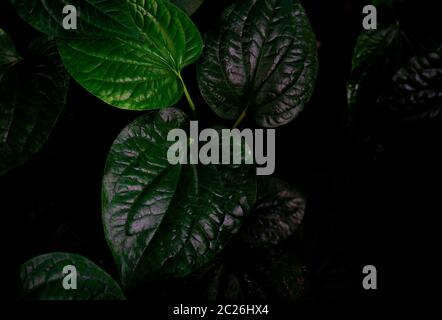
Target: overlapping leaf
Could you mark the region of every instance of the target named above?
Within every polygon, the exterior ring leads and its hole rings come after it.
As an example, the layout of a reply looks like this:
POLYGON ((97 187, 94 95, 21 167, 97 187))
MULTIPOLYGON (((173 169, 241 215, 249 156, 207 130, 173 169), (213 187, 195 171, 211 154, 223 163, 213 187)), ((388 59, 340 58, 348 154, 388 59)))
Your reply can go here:
POLYGON ((124 295, 119 286, 108 274, 95 264, 82 256, 66 253, 51 253, 36 257, 28 261, 21 266, 18 273, 18 299, 45 300, 121 300, 125 299, 124 295), (74 270, 70 269, 68 273, 63 273, 65 266, 71 266, 75 267, 77 288, 66 290, 63 286, 63 279, 67 276, 73 277, 74 270))
POLYGON ((305 197, 300 191, 286 183, 276 178, 270 177, 260 177, 258 180, 258 189, 257 200, 251 213, 244 224, 239 235, 239 239, 249 248, 264 248, 268 246, 274 246, 279 244, 286 240, 295 233, 302 221, 304 216, 306 201, 305 197))
POLYGON ((423 57, 416 57, 411 60, 408 65, 400 69, 393 78, 392 83, 389 88, 378 100, 378 104, 384 108, 388 108, 393 115, 403 121, 420 120, 442 120, 442 46, 438 50, 423 57))
POLYGON ((202 41, 198 31, 186 14, 170 3, 159 0, 130 0, 129 5, 131 13, 143 36, 143 40, 139 41, 116 34, 98 38, 66 39, 61 39, 57 41, 64 64, 73 77, 84 87, 93 94, 110 104, 120 108, 136 110, 156 109, 173 105, 179 100, 183 92, 180 73, 183 68, 196 60, 200 55, 202 48, 202 41))
POLYGON ((169 0, 173 3, 180 8, 186 12, 189 16, 196 12, 199 7, 201 6, 204 1, 205 0, 169 0))
POLYGON ((57 44, 66 68, 79 84, 107 103, 119 108, 138 110, 155 109, 174 105, 183 94, 183 86, 180 73, 184 67, 196 61, 202 50, 202 42, 199 32, 186 14, 166 0, 111 0, 107 1, 95 0, 29 0, 25 1, 14 1, 14 5, 23 18, 40 31, 57 36, 57 44), (62 24, 64 16, 62 12, 64 5, 73 5, 79 14, 77 30, 65 30, 62 24))
POLYGON ((198 77, 200 89, 205 99, 218 116, 227 119, 236 119, 250 113, 261 126, 272 127, 282 125, 294 119, 302 109, 312 94, 316 78, 318 64, 316 50, 316 41, 309 21, 299 1, 295 0, 249 0, 238 2, 226 10, 219 21, 207 34, 203 58, 198 67, 198 77))
POLYGON ((16 10, 25 21, 41 32, 50 36, 65 37, 69 38, 76 37, 98 37, 108 35, 118 35, 127 37, 140 38, 141 35, 135 25, 128 7, 128 0, 109 0, 105 1, 101 0, 11 0, 16 10), (63 21, 67 14, 63 12, 64 7, 69 5, 72 6, 77 10, 77 29, 65 29, 63 25, 63 21))
POLYGON ((30 45, 29 52, 30 59, 22 60, 16 54, 10 42, 3 33, 0 50, 0 54, 2 61, 3 76, 0 75, 0 174, 3 174, 11 169, 24 163, 42 147, 46 141, 65 105, 68 83, 68 76, 62 66, 54 43, 45 38, 39 38, 30 45))
POLYGON ((261 256, 259 260, 256 257, 242 256, 231 257, 222 263, 213 267, 205 273, 199 283, 202 293, 202 299, 209 300, 224 301, 253 300, 295 300, 300 298, 304 295, 306 286, 305 275, 306 277, 306 266, 299 254, 292 248, 286 248, 274 255, 269 254, 261 256))
POLYGON ((373 108, 377 97, 381 94, 382 90, 387 86, 395 72, 401 67, 405 65, 411 57, 421 54, 428 48, 432 46, 432 42, 430 39, 422 38, 411 32, 403 29, 398 25, 391 25, 381 29, 363 32, 358 38, 354 52, 352 66, 352 73, 348 85, 348 95, 350 107, 369 108, 373 108))
POLYGON ((109 153, 103 180, 103 218, 106 237, 120 270, 123 284, 130 287, 142 280, 157 279, 163 277, 178 277, 187 275, 211 260, 225 245, 230 238, 238 229, 244 217, 254 202, 256 187, 254 167, 250 165, 180 165, 171 165, 167 159, 167 150, 174 143, 167 141, 168 131, 174 128, 186 128, 188 118, 178 109, 166 109, 158 112, 152 112, 140 117, 123 130, 114 143, 109 153))

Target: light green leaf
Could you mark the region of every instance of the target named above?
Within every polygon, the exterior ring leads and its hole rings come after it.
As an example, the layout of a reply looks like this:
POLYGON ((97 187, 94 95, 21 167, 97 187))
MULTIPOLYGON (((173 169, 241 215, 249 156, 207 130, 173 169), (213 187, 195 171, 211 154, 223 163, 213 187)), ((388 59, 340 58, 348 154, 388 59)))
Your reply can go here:
POLYGON ((159 0, 128 0, 131 13, 144 39, 139 40, 111 33, 107 36, 75 39, 67 38, 58 39, 57 43, 64 63, 67 69, 74 78, 78 82, 90 92, 111 105, 124 109, 141 110, 162 108, 173 105, 181 98, 183 91, 183 86, 180 73, 183 68, 197 60, 202 50, 202 41, 198 31, 187 15, 170 3, 159 0))

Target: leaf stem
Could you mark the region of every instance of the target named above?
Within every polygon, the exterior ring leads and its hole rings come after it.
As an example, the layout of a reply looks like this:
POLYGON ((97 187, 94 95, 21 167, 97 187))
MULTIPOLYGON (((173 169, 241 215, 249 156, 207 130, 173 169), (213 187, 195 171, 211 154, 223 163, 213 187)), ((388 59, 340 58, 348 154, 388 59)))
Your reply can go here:
POLYGON ((232 128, 233 129, 237 128, 242 121, 245 117, 247 113, 247 109, 243 110, 242 112, 236 121, 232 128))
POLYGON ((178 71, 177 75, 181 82, 183 86, 184 93, 191 109, 195 118, 196 118, 196 108, 194 103, 188 91, 185 83, 180 73, 178 71))

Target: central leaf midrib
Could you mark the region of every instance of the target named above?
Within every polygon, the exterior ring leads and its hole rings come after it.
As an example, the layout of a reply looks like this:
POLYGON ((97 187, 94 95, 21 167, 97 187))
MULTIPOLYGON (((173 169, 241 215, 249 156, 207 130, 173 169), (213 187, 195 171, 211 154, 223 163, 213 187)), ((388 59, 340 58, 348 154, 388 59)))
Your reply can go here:
MULTIPOLYGON (((198 199, 194 202, 198 204, 199 204, 200 198, 199 185, 198 181, 199 181, 197 166, 197 165, 188 164, 184 166, 190 166, 192 171, 194 175, 194 182, 195 194, 197 198, 198 199)), ((163 261, 162 261, 161 265, 162 269, 167 264, 185 249, 186 244, 187 245, 190 238, 193 232, 189 232, 189 233, 184 241, 180 241, 180 245, 181 245, 177 253, 178 254, 172 255, 174 256, 169 256, 163 261)), ((192 219, 190 230, 193 230, 195 225, 198 221, 197 216, 198 218, 198 214, 195 214, 196 218, 192 219)), ((194 212, 198 212, 198 210, 194 209, 200 206, 194 204, 193 209, 190 209, 194 212)), ((161 227, 161 223, 158 228, 159 230, 161 227)), ((173 197, 170 203, 174 201, 173 197)), ((181 174, 179 180, 181 180, 181 174)), ((169 209, 166 212, 167 215, 169 209)), ((173 196, 175 197, 176 192, 173 196)), ((154 238, 152 238, 153 242, 154 238)))
MULTIPOLYGON (((263 48, 267 45, 270 30, 270 26, 269 25, 273 20, 275 16, 275 9, 277 1, 276 1, 271 4, 271 7, 272 11, 270 17, 267 21, 266 26, 267 26, 266 31, 264 36, 264 40, 258 54, 258 58, 256 60, 256 64, 255 69, 250 80, 250 85, 248 91, 246 95, 252 97, 248 100, 254 101, 255 97, 257 93, 255 89, 255 85, 256 77, 261 63, 263 48)), ((247 14, 247 17, 244 22, 243 27, 243 31, 245 27, 245 26, 248 21, 250 14, 259 1, 256 1, 252 6, 247 14)), ((243 43, 243 41, 240 42, 243 43)))
MULTIPOLYGON (((145 39, 151 43, 160 54, 158 57, 162 59, 167 66, 172 70, 176 72, 180 72, 180 67, 173 58, 172 53, 177 55, 177 52, 171 52, 164 46, 160 43, 157 42, 155 38, 151 38, 146 34, 145 30, 139 27, 145 37, 145 39)), ((170 38, 167 32, 162 25, 152 13, 141 6, 137 2, 136 7, 142 12, 144 19, 148 18, 157 27, 164 38, 171 48, 176 48, 173 44, 174 41, 170 38)), ((166 3, 162 4, 167 8, 166 7, 166 3)), ((167 7, 169 14, 171 14, 170 12, 167 7)))
MULTIPOLYGON (((125 231, 127 235, 134 236, 134 234, 130 233, 128 229, 134 220, 134 216, 139 212, 135 207, 139 207, 139 204, 144 202, 139 200, 147 194, 147 193, 152 192, 152 188, 154 188, 158 182, 162 180, 163 177, 169 173, 175 166, 167 165, 140 191, 137 195, 133 201, 128 212, 127 222, 128 222, 125 226, 125 231)), ((175 182, 177 186, 179 179, 179 175, 175 182)), ((167 209, 165 213, 162 216, 161 221, 167 213, 167 209)), ((173 197, 172 197, 168 204, 172 201, 173 197)), ((147 229, 143 229, 141 232, 145 231, 147 229)), ((154 234, 157 233, 155 229, 154 234)), ((151 240, 154 238, 152 236, 151 240)), ((181 164, 179 167, 181 168, 181 164)), ((148 229, 151 230, 153 229, 148 229)))
MULTIPOLYGON (((260 107, 256 105, 256 98, 266 81, 273 74, 277 67, 275 67, 265 79, 256 88, 256 78, 260 67, 264 49, 268 42, 269 34, 271 31, 271 24, 274 19, 276 12, 276 8, 279 4, 277 0, 271 3, 271 14, 268 20, 267 27, 263 43, 259 51, 255 69, 250 80, 250 85, 246 97, 248 97, 246 105, 242 112, 247 112, 251 106, 254 110, 260 107)), ((256 1, 252 7, 251 7, 247 17, 249 17, 253 7, 260 1, 256 1)), ((285 56, 291 50, 287 49, 281 58, 281 62, 285 56)), ((294 40, 292 36, 290 45, 287 47, 290 47, 294 40)), ((275 98, 271 101, 276 100, 275 98)), ((247 22, 246 18, 245 24, 247 22)))

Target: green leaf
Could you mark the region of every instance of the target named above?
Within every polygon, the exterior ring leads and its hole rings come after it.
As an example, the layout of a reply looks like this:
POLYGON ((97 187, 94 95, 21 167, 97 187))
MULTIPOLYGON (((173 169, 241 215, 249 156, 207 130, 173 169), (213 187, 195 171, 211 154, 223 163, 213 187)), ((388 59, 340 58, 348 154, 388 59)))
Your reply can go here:
POLYGON ((305 280, 306 266, 299 254, 292 248, 286 248, 275 255, 269 254, 258 259, 254 259, 249 257, 245 258, 238 256, 230 257, 220 264, 212 268, 204 274, 199 284, 202 294, 202 299, 206 300, 227 301, 250 300, 294 300, 299 299, 305 294, 305 280))
POLYGON ((429 40, 420 37, 410 32, 403 30, 399 25, 390 25, 388 27, 376 30, 363 32, 358 38, 354 52, 352 66, 352 73, 348 85, 348 95, 350 107, 371 108, 374 106, 376 99, 380 94, 383 89, 387 86, 395 72, 407 62, 412 57, 420 53, 424 52, 426 48, 431 47, 429 40))
POLYGON ((240 230, 229 247, 220 258, 220 262, 214 264, 199 277, 202 286, 203 298, 211 300, 265 299, 296 299, 303 295, 304 289, 304 276, 305 266, 301 255, 300 234, 298 230, 304 216, 306 198, 298 189, 276 178, 267 176, 258 178, 258 187, 257 200, 251 212, 246 218, 240 230))
POLYGON ((296 188, 276 178, 267 176, 258 178, 258 187, 257 200, 251 212, 246 218, 240 230, 230 245, 210 268, 205 269, 202 274, 196 274, 202 293, 202 298, 211 300, 298 299, 303 295, 305 288, 304 282, 305 264, 302 257, 301 233, 297 232, 304 216, 306 197, 296 188))
POLYGON ((16 51, 13 43, 9 36, 0 28, 0 80, 3 75, 8 68, 22 60, 20 56, 16 51))
POLYGON ((265 247, 278 245, 295 233, 302 221, 304 216, 306 201, 305 196, 296 188, 277 178, 264 176, 258 178, 258 189, 257 200, 250 214, 247 218, 238 235, 239 240, 249 248, 264 249, 265 247))
POLYGON ((28 261, 21 266, 18 273, 18 299, 41 300, 125 300, 124 295, 119 286, 107 273, 95 264, 84 257, 78 255, 67 253, 49 253, 34 258, 28 261), (67 276, 72 275, 72 270, 66 271, 64 274, 63 269, 67 266, 71 266, 75 267, 77 274, 77 289, 72 289, 66 290, 63 286, 63 279, 67 276))
POLYGON ((182 277, 187 275, 212 260, 241 225, 243 219, 255 200, 256 184, 255 169, 253 165, 180 165, 171 165, 167 159, 167 151, 174 142, 167 141, 168 132, 175 128, 185 128, 188 124, 188 119, 182 111, 172 108, 151 112, 138 118, 121 132, 110 150, 106 164, 103 181, 102 196, 104 226, 106 238, 119 268, 124 286, 132 287, 142 281, 169 277, 182 277))
POLYGON ((202 95, 217 115, 225 119, 241 119, 248 114, 252 115, 258 124, 267 127, 276 127, 287 123, 295 118, 309 100, 312 94, 316 78, 318 66, 315 37, 308 18, 298 0, 247 0, 235 3, 224 12, 219 21, 207 34, 203 58, 198 66, 198 81, 202 95))
POLYGON ((37 30, 50 36, 65 37, 97 37, 105 35, 111 36, 116 35, 137 38, 141 37, 139 31, 136 27, 133 20, 128 7, 128 0, 109 0, 105 1, 101 0, 11 0, 16 10, 22 18, 37 30), (67 14, 63 14, 63 8, 67 5, 71 5, 75 7, 77 11, 77 29, 70 29, 66 30, 63 26, 63 21, 67 14))
POLYGON ((426 120, 435 120, 440 126, 442 118, 442 46, 438 50, 422 57, 415 57, 404 67, 399 70, 395 75, 389 88, 378 100, 378 105, 382 108, 386 108, 390 111, 390 115, 403 122, 426 120))
POLYGON ((190 16, 195 13, 200 6, 201 6, 204 1, 205 0, 169 0, 184 11, 190 16))
POLYGON ((43 37, 33 42, 29 49, 29 59, 23 60, 17 63, 17 55, 11 60, 11 48, 9 44, 5 49, 1 48, 0 52, 5 53, 3 60, 13 61, 14 65, 9 67, 0 79, 0 175, 24 163, 40 149, 46 141, 65 105, 68 86, 68 76, 62 66, 54 43, 43 37))
POLYGON ((90 92, 107 103, 119 108, 135 110, 157 109, 173 105, 180 99, 183 93, 183 86, 180 73, 183 68, 197 60, 202 50, 202 40, 198 31, 188 16, 183 12, 170 3, 159 0, 128 0, 131 13, 143 37, 141 41, 110 32, 108 36, 72 39, 68 38, 58 39, 57 43, 64 64, 72 77, 90 92))

